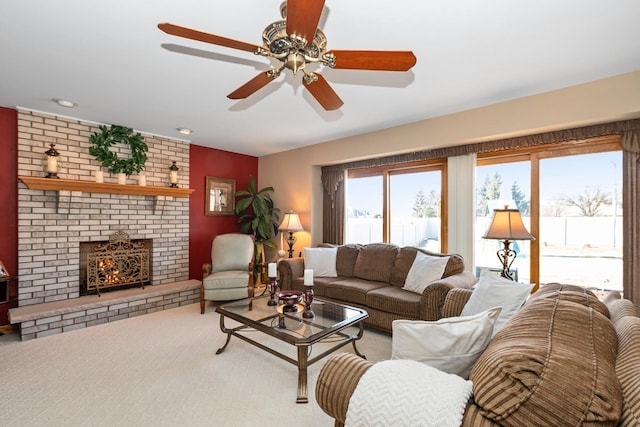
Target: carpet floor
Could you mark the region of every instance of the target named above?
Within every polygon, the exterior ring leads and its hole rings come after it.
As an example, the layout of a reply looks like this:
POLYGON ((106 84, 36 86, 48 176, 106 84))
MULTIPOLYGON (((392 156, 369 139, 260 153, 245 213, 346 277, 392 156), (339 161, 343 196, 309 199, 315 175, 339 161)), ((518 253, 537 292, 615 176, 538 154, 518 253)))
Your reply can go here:
MULTIPOLYGON (((298 422, 307 426, 333 426, 333 421, 317 405, 314 394, 317 375, 326 358, 309 367, 309 404, 296 404, 297 370, 295 366, 234 337, 222 355, 215 355, 216 350, 224 344, 226 337, 219 329, 219 316, 210 304, 204 316, 199 314, 199 303, 25 342, 4 338, 0 344, 0 424, 7 427, 33 426, 279 426, 298 422)), ((371 361, 388 360, 391 350, 390 335, 367 330, 356 346, 371 361)), ((255 331, 255 339, 267 343, 295 358, 295 348, 255 331)), ((321 353, 321 346, 315 345, 311 356, 321 353)), ((354 352, 350 344, 337 351, 354 352)))

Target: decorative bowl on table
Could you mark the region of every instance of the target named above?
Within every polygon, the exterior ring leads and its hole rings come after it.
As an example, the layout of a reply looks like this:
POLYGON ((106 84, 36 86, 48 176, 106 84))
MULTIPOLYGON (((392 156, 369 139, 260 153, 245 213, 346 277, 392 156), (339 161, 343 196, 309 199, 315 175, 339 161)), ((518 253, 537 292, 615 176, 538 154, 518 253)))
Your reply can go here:
POLYGON ((280 291, 276 294, 278 298, 284 305, 283 312, 292 312, 294 313, 298 311, 297 304, 302 300, 303 294, 302 292, 293 290, 287 290, 283 291, 280 291))

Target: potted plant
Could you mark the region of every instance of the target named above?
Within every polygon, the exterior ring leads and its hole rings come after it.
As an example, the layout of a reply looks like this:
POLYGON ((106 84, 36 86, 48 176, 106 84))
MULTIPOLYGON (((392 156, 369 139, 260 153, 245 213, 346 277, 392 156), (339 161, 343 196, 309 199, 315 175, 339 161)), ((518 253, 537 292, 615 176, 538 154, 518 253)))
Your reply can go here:
MULTIPOLYGON (((255 178, 250 175, 250 181, 246 189, 235 192, 236 202, 234 213, 238 217, 238 221, 241 225, 241 232, 253 235, 255 248, 254 253, 254 273, 262 273, 266 276, 266 269, 264 249, 265 246, 277 249, 277 245, 269 239, 278 234, 279 218, 280 210, 275 207, 271 196, 274 191, 273 187, 266 187, 258 190, 255 178)), ((262 278, 262 282, 266 282, 266 278, 262 278)))

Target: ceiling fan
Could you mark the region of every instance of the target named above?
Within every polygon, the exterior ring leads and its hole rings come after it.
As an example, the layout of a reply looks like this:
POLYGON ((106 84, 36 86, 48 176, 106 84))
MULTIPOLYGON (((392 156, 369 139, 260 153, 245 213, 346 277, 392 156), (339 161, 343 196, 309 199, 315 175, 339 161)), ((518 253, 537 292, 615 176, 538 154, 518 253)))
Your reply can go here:
POLYGON ((416 64, 416 58, 412 51, 331 50, 326 51, 327 39, 323 32, 317 28, 325 0, 289 0, 281 3, 280 10, 283 20, 274 22, 264 29, 262 46, 204 32, 170 23, 159 23, 158 28, 168 34, 222 46, 251 52, 257 55, 275 58, 283 63, 280 67, 264 71, 228 95, 229 99, 245 99, 279 76, 285 68, 290 69, 295 76, 299 70, 303 73, 302 83, 325 110, 336 110, 344 103, 320 73, 306 70, 306 64, 318 63, 332 68, 343 69, 389 71, 407 71, 416 64))

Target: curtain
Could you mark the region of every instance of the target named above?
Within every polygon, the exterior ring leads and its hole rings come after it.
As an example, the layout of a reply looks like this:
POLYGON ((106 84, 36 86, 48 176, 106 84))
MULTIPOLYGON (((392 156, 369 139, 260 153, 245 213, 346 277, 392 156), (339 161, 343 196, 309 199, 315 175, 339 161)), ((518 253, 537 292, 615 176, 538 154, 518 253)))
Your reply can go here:
POLYGON ((344 242, 345 193, 345 178, 346 170, 341 168, 329 168, 322 168, 322 181, 324 190, 323 195, 323 224, 322 241, 326 243, 341 244, 344 242))
POLYGON ((621 141, 623 149, 623 207, 624 211, 623 226, 623 290, 625 298, 631 300, 635 305, 640 316, 640 224, 639 220, 640 214, 640 130, 622 132, 621 141))
POLYGON ((446 252, 460 254, 465 261, 465 268, 471 271, 474 264, 473 240, 467 237, 475 235, 475 168, 477 155, 473 154, 448 158, 447 172, 448 180, 448 194, 454 194, 456 199, 450 199, 447 205, 447 223, 449 228, 456 229, 457 233, 449 233, 446 252))

